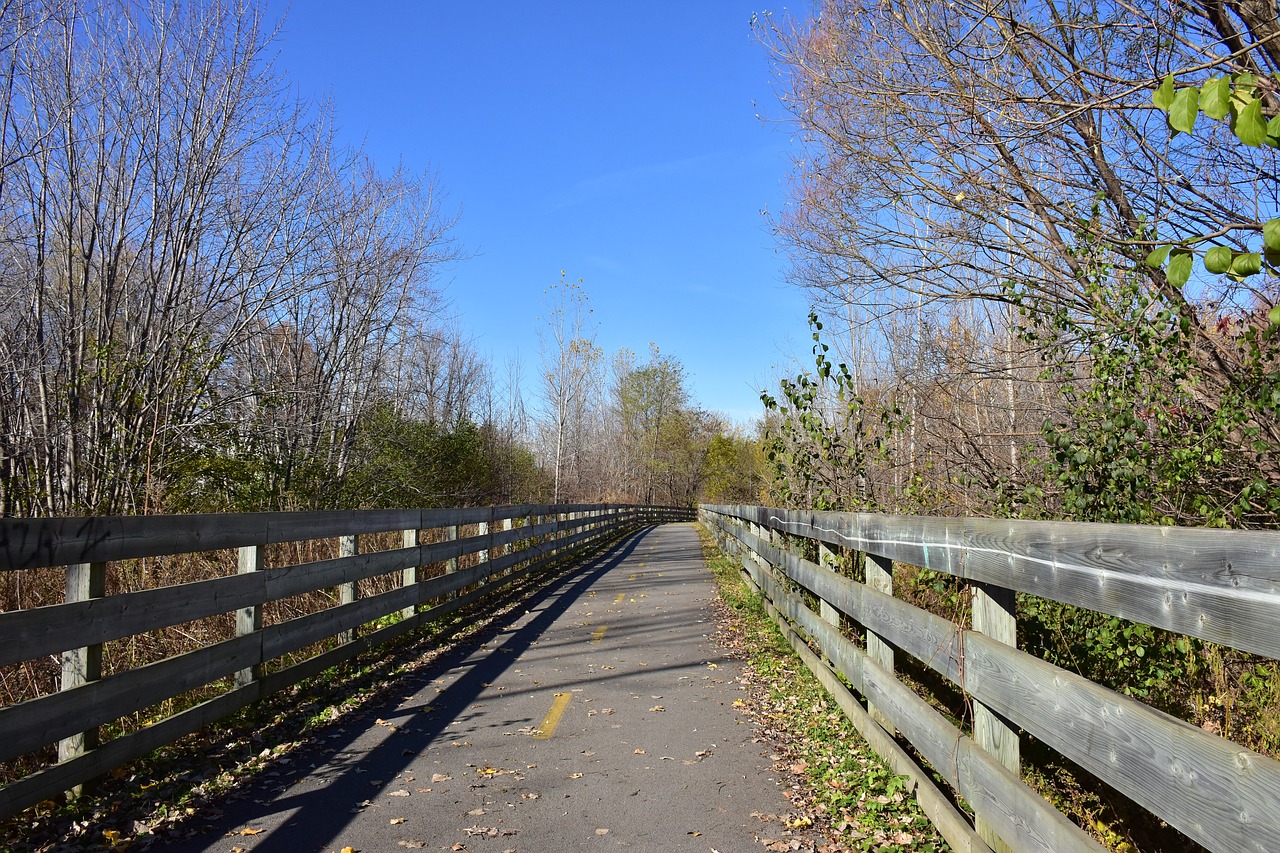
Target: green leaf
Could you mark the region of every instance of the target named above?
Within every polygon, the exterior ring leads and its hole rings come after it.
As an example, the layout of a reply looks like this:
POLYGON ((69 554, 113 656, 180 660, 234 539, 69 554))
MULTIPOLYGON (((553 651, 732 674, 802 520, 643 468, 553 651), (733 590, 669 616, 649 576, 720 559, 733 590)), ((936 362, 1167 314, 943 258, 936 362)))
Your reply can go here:
POLYGON ((1273 251, 1280 251, 1280 218, 1272 218, 1263 223, 1263 232, 1264 242, 1267 249, 1273 251))
POLYGON ((1212 78, 1205 82, 1201 88, 1199 96, 1199 108, 1209 117, 1216 120, 1222 120, 1229 114, 1231 92, 1229 80, 1224 76, 1212 78))
POLYGON ((1204 265, 1206 270, 1211 273, 1218 274, 1225 273, 1230 269, 1233 257, 1233 253, 1230 248, 1223 246, 1214 246, 1207 251, 1204 257, 1204 265))
POLYGON ((1256 274, 1261 271, 1261 256, 1257 253, 1242 253, 1234 256, 1230 265, 1229 274, 1233 277, 1242 278, 1256 274))
POLYGON ((1157 248, 1148 254, 1145 260, 1146 265, 1153 268, 1159 268, 1164 264, 1172 248, 1169 244, 1157 248))
POLYGON ((1154 92, 1152 98, 1153 104, 1158 108, 1167 113, 1173 101, 1175 81, 1173 75, 1171 74, 1164 78, 1161 84, 1154 92))
POLYGON ((1191 134, 1199 114, 1199 91, 1194 88, 1185 88, 1177 91, 1170 106, 1168 114, 1168 123, 1176 131, 1191 134))
POLYGON ((1268 318, 1271 325, 1280 325, 1280 304, 1270 309, 1268 313, 1268 318))
POLYGON ((1185 248, 1171 251, 1166 272, 1170 283, 1175 287, 1180 288, 1189 280, 1192 269, 1194 254, 1185 248))
POLYGON ((1246 145, 1256 147, 1264 144, 1267 140, 1267 123, 1262 116, 1261 111, 1262 103, 1258 100, 1254 100, 1238 111, 1235 120, 1232 124, 1232 130, 1242 143, 1246 145))

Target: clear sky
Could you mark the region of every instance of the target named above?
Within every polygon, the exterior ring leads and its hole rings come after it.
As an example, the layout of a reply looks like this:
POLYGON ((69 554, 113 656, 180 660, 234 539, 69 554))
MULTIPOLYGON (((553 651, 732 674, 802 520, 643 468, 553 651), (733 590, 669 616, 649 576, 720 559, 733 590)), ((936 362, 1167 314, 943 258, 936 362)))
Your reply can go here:
POLYGON ((500 373, 511 356, 522 359, 527 385, 536 381, 539 359, 537 330, 547 288, 561 277, 584 280, 606 354, 627 346, 643 356, 651 340, 684 363, 697 403, 741 421, 759 414, 758 394, 806 337, 804 294, 783 281, 787 261, 775 247, 764 212, 782 205, 791 141, 786 127, 756 117, 781 118, 767 57, 748 24, 758 4, 733 0, 634 3, 602 0, 537 4, 425 0, 293 0, 292 4, 270 0, 272 13, 284 17, 277 64, 304 98, 333 97, 344 142, 364 144, 380 166, 434 171, 460 218, 454 235, 471 257, 451 265, 440 280, 463 326, 500 373))

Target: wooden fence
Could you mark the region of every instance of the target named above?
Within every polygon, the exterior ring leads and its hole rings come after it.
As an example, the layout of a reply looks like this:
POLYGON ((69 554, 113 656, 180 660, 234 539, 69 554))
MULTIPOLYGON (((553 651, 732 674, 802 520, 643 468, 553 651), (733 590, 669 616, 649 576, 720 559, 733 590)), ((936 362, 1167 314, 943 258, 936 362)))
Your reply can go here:
POLYGON ((923 808, 956 850, 1095 851, 1104 849, 1020 779, 1019 737, 1024 732, 1065 756, 1210 851, 1280 851, 1280 763, 1016 649, 1015 590, 1274 658, 1280 658, 1280 533, 1118 525, 933 518, 785 510, 750 506, 702 506, 700 515, 727 552, 740 555, 745 571, 790 640, 876 750, 899 772, 911 776, 923 808), (971 630, 893 597, 894 567, 905 563, 966 579, 972 588, 971 630), (893 673, 903 653, 952 682, 974 706, 971 732, 962 731, 893 673), (893 738, 896 730, 969 805, 976 816, 976 830, 893 738), (828 568, 843 549, 865 563, 865 584, 828 568), (856 624, 845 629, 841 614, 856 624))
POLYGON ((276 513, 29 520, 0 518, 0 572, 63 566, 67 577, 64 603, 0 613, 0 667, 60 655, 63 673, 58 691, 0 708, 0 763, 58 744, 59 761, 0 787, 0 821, 212 723, 261 698, 467 605, 532 572, 572 559, 641 525, 693 518, 691 509, 608 505, 538 505, 467 509, 276 513), (102 644, 198 620, 235 613, 234 638, 102 677, 102 644), (105 596, 108 563, 226 549, 235 550, 238 572, 206 580, 105 596), (218 682, 226 687, 212 698, 103 743, 96 743, 99 727, 218 682), (302 564, 271 566, 264 559, 268 544, 338 539, 338 558, 302 564), (336 591, 332 606, 264 627, 263 607, 270 602, 324 590, 336 591), (400 547, 362 552, 360 546, 389 532, 400 547), (386 590, 360 599, 358 583, 380 577, 386 590), (319 643, 323 650, 299 661, 296 654, 319 643))

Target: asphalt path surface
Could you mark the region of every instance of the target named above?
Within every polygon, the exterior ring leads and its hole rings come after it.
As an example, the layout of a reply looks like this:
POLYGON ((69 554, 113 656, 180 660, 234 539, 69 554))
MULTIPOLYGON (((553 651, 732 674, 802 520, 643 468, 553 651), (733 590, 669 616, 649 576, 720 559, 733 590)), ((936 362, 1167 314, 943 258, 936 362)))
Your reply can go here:
POLYGON ((743 696, 739 665, 717 647, 711 602, 716 594, 693 526, 674 523, 641 531, 605 555, 552 583, 483 637, 407 677, 396 699, 351 721, 315 749, 302 751, 245 797, 225 805, 223 815, 206 834, 166 848, 187 851, 354 851, 453 850, 531 853, 566 850, 739 851, 761 849, 757 835, 765 826, 752 814, 782 812, 789 806, 748 720, 739 714, 733 702, 743 696))

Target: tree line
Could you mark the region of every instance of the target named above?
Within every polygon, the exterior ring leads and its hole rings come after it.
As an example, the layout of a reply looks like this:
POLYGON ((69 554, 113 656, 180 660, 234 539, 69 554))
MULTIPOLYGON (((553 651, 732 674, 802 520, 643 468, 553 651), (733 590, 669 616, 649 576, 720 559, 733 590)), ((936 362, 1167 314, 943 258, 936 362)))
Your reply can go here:
POLYGON ((568 281, 562 273, 561 280, 547 290, 541 329, 541 366, 539 398, 533 431, 543 464, 553 480, 553 497, 558 501, 617 501, 664 505, 691 505, 701 499, 717 502, 754 502, 762 496, 763 458, 757 434, 699 406, 692 398, 683 364, 651 342, 645 360, 629 349, 620 350, 607 359, 597 340, 597 327, 582 280, 568 281))
POLYGON ((331 105, 299 100, 271 59, 277 28, 261 3, 235 0, 104 2, 84 0, 3 0, 0 4, 0 305, 0 514, 45 515, 483 504, 560 500, 691 501, 700 487, 703 450, 717 429, 690 401, 678 362, 666 356, 621 369, 628 402, 611 417, 584 340, 565 337, 565 387, 542 389, 560 395, 557 428, 547 432, 541 402, 526 409, 520 364, 501 377, 447 312, 437 278, 443 266, 463 258, 452 231, 455 217, 433 174, 379 166, 364 150, 337 142, 331 105))

